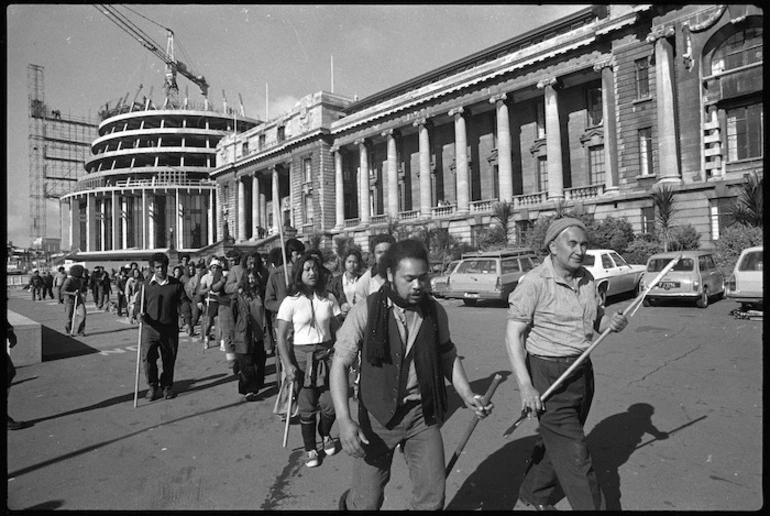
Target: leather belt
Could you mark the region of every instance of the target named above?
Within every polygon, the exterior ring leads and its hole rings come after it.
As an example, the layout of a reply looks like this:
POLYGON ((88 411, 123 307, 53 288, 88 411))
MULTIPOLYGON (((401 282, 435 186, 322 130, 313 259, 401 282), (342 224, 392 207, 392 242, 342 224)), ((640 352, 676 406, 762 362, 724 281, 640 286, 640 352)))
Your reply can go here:
POLYGON ((533 354, 530 354, 531 357, 542 360, 561 363, 570 364, 576 361, 581 355, 576 355, 563 357, 557 356, 545 356, 533 354))

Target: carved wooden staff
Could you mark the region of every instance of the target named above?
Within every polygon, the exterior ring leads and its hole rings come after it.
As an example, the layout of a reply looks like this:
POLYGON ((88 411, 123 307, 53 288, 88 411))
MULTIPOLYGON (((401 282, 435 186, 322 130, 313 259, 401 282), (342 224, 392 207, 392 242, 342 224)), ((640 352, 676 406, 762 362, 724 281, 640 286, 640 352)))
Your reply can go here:
POLYGON ((142 332, 144 320, 144 283, 142 286, 140 302, 140 310, 139 327, 137 343, 137 353, 136 364, 135 381, 134 404, 134 408, 137 408, 138 402, 139 377, 140 373, 140 364, 141 350, 142 332))
MULTIPOLYGON (((457 460, 462 452, 477 424, 481 418, 474 413, 468 427, 462 437, 458 446, 446 467, 445 474, 447 478, 457 460)), ((482 406, 484 407, 488 406, 495 391, 503 378, 500 374, 496 374, 482 399, 482 406)))
MULTIPOLYGON (((564 381, 576 368, 586 360, 591 352, 612 332, 611 328, 607 328, 580 356, 540 397, 543 403, 564 381)), ((683 256, 680 254, 670 261, 637 298, 623 311, 623 315, 630 317, 642 303, 645 297, 652 289, 679 261, 683 256)), ((526 409, 523 409, 521 415, 503 435, 507 439, 513 432, 530 414, 526 409)))

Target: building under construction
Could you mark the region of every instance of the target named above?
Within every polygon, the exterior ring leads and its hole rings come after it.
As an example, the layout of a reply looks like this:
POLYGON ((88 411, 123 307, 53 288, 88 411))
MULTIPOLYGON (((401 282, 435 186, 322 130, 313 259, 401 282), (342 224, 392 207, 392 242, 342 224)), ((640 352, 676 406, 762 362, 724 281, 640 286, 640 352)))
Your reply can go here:
POLYGON ((58 235, 55 231, 58 227, 58 221, 48 221, 49 205, 71 192, 77 182, 85 173, 84 164, 88 156, 91 143, 97 136, 97 121, 85 116, 74 116, 49 107, 45 101, 44 76, 44 67, 30 63, 27 71, 29 103, 29 156, 30 240, 33 247, 58 235))

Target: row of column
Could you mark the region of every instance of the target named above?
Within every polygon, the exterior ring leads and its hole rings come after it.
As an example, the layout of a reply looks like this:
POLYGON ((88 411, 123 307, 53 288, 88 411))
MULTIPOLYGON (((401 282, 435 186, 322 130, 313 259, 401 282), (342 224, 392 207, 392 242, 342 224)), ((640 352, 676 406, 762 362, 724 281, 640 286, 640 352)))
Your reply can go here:
MULTIPOLYGON (((265 227, 268 221, 267 210, 267 196, 262 190, 259 175, 255 173, 251 176, 251 220, 254 227, 265 227)), ((249 208, 247 201, 247 193, 246 175, 236 179, 237 189, 237 232, 234 236, 237 241, 243 241, 249 238, 247 213, 249 208)), ((279 188, 279 166, 271 166, 270 171, 271 184, 270 188, 272 203, 273 217, 271 227, 272 232, 278 231, 278 223, 282 219, 281 215, 283 211, 280 205, 279 188)), ((294 225, 293 212, 289 224, 294 225)))
MULTIPOLYGON (((154 222, 158 208, 154 200, 155 194, 151 191, 143 190, 140 198, 141 207, 139 220, 135 221, 129 205, 129 196, 121 195, 117 189, 106 195, 100 195, 100 210, 97 214, 97 194, 87 193, 85 211, 86 249, 80 249, 85 252, 95 252, 107 250, 106 242, 110 241, 112 250, 128 249, 129 239, 129 228, 133 226, 130 221, 141 224, 139 248, 154 249, 158 223, 154 222), (111 231, 108 231, 107 219, 111 221, 111 231), (97 249, 97 241, 102 242, 101 249, 97 249), (110 200, 109 204, 105 201, 110 200)), ((174 246, 178 249, 184 247, 184 215, 180 201, 181 190, 176 189, 173 196, 175 204, 172 226, 174 237, 174 246)), ((69 246, 79 246, 80 236, 80 201, 76 196, 69 200, 69 246)), ((214 226, 215 220, 215 189, 209 189, 208 194, 207 225, 207 239, 204 245, 214 244, 216 234, 214 226)), ((165 242, 160 248, 165 248, 169 243, 165 242)))

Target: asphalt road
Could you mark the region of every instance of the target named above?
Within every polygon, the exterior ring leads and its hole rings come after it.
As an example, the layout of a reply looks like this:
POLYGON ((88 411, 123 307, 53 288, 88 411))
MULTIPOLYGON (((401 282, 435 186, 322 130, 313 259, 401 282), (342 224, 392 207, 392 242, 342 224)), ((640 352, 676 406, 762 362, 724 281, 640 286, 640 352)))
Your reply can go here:
MULTIPOLYGON (((133 404, 137 329, 88 304, 87 336, 75 339, 63 334, 63 309, 52 301, 32 303, 27 292, 10 291, 9 308, 43 324, 44 362, 19 368, 7 405, 10 416, 35 423, 31 428, 7 433, 8 508, 12 509, 221 510, 253 510, 336 509, 338 497, 350 484, 351 459, 342 452, 324 459, 320 467, 308 470, 304 465, 299 425, 292 425, 288 449, 281 448, 283 425, 272 413, 274 394, 273 358, 268 359, 268 385, 262 401, 246 403, 237 392, 237 383, 218 348, 202 351, 200 344, 181 336, 176 372, 177 399, 133 404)), ((737 304, 720 300, 704 310, 681 304, 640 308, 624 332, 607 338, 592 354, 596 376, 596 397, 585 428, 590 448, 609 509, 640 510, 759 510, 763 504, 762 477, 762 321, 737 320, 728 314, 737 304)), ((516 495, 537 430, 536 421, 525 422, 507 441, 501 435, 520 411, 518 394, 503 344, 506 309, 500 305, 463 306, 459 301, 443 301, 450 315, 451 331, 474 389, 482 395, 496 371, 506 377, 495 395, 495 412, 479 424, 447 481, 447 508, 458 510, 506 510, 517 507, 516 495)), ((443 429, 446 457, 452 455, 471 417, 450 387, 450 413, 443 429)), ((403 456, 396 455, 384 509, 407 509, 411 487, 403 456)), ((631 299, 610 299, 610 309, 623 309, 631 299)), ((562 499, 556 508, 569 509, 568 501, 562 499)))

